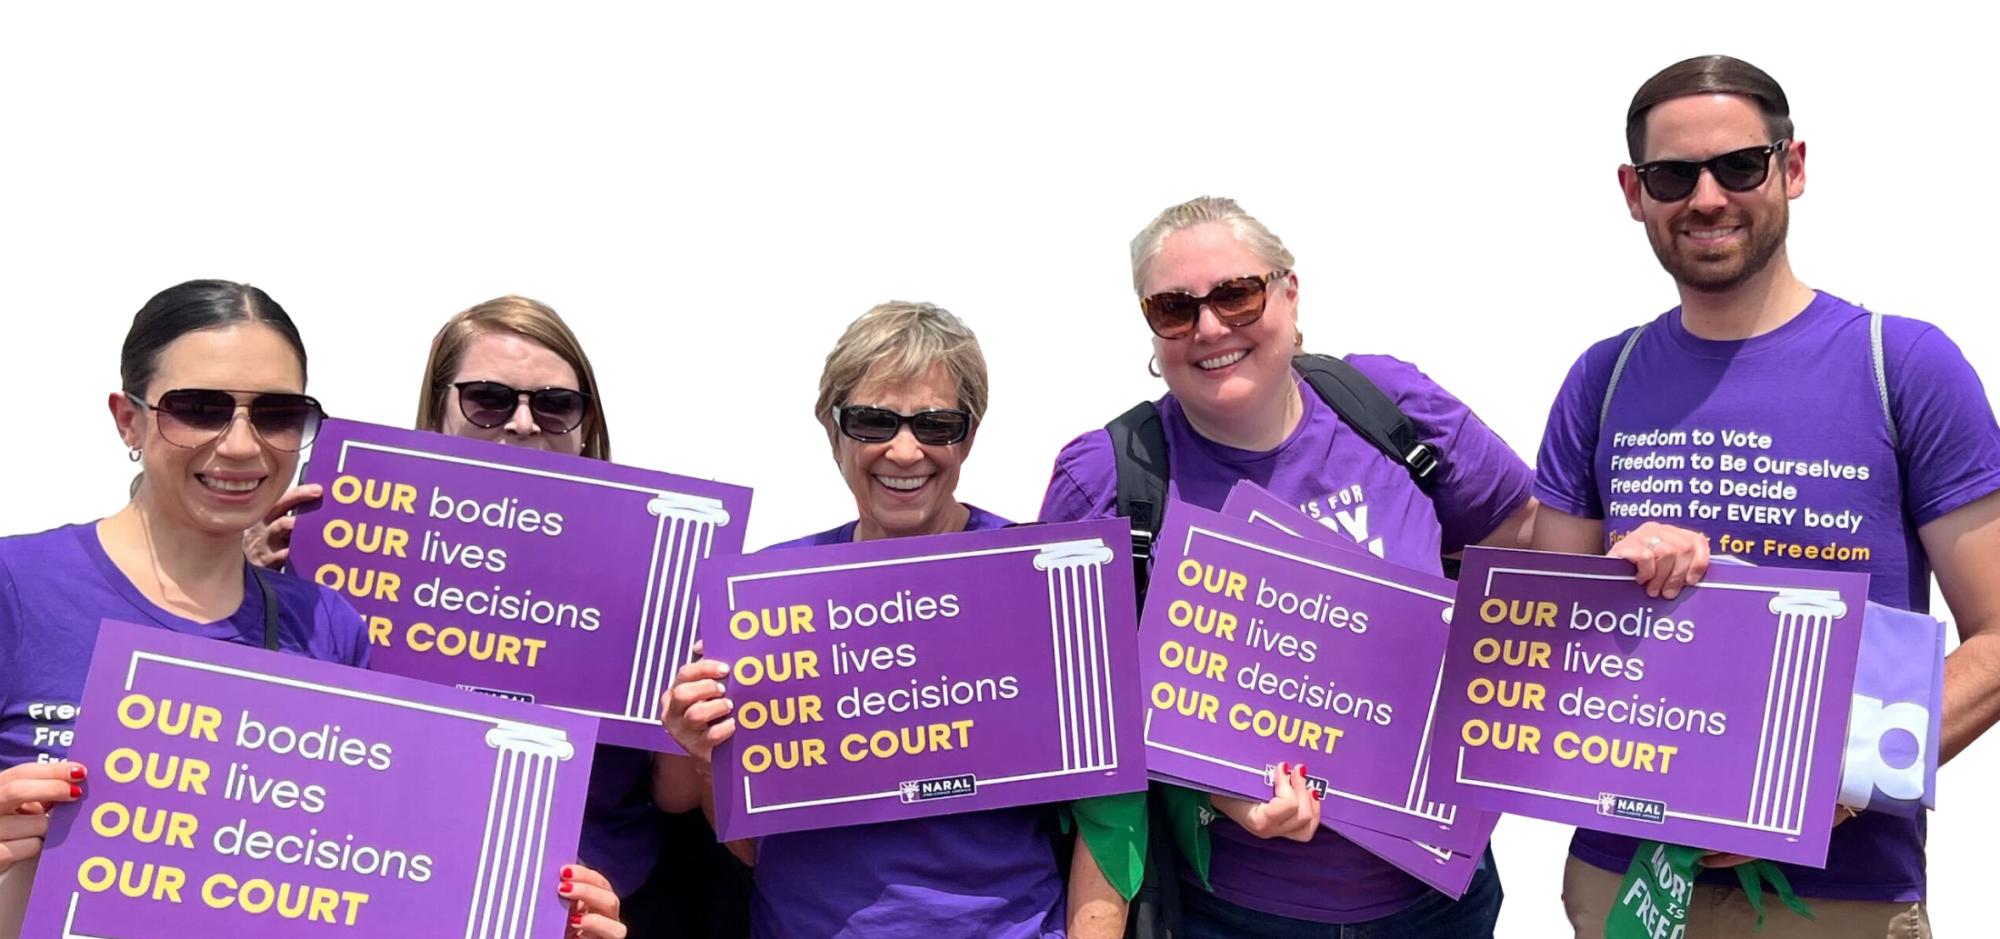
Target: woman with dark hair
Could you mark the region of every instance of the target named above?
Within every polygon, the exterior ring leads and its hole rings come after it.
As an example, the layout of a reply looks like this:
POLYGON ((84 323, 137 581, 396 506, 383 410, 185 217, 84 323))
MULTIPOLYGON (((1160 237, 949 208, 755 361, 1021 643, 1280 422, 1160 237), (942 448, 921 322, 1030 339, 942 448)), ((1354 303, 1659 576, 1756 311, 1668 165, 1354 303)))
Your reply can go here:
POLYGON ((0 539, 0 872, 38 855, 53 806, 80 798, 89 773, 82 765, 63 761, 100 621, 109 618, 357 666, 366 666, 369 649, 361 617, 333 591, 305 580, 264 575, 242 557, 242 534, 274 507, 321 423, 321 406, 306 394, 306 349, 288 314, 262 290, 244 284, 207 280, 184 283, 157 294, 136 314, 123 346, 120 389, 108 395, 108 408, 130 457, 144 470, 126 506, 101 520, 0 539))

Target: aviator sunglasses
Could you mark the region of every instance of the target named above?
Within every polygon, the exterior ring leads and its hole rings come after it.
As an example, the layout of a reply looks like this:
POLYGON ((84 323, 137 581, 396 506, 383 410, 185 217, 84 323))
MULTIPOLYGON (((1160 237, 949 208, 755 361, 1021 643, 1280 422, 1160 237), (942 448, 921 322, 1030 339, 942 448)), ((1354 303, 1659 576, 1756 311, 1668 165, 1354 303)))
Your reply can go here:
POLYGON ((289 393, 265 393, 209 389, 176 389, 161 394, 157 402, 148 402, 138 395, 128 392, 127 398, 142 409, 153 411, 162 438, 173 445, 190 449, 201 447, 221 437, 231 426, 239 409, 245 410, 255 435, 265 444, 277 450, 295 452, 311 444, 325 415, 320 403, 309 395, 289 393), (248 403, 238 401, 238 395, 251 395, 248 403))
POLYGON ((1781 140, 1771 144, 1728 152, 1703 161, 1665 160, 1643 163, 1634 167, 1648 195, 1659 202, 1675 202, 1688 198, 1697 187, 1701 173, 1705 168, 1721 188, 1731 192, 1746 192, 1759 188, 1767 178, 1772 155, 1783 152, 1790 141, 1781 140))
POLYGON ((462 381, 452 385, 458 392, 461 413, 468 422, 483 429, 503 427, 513 417, 522 396, 527 396, 531 414, 541 430, 551 434, 565 434, 577 428, 589 411, 590 395, 577 390, 558 387, 524 390, 493 381, 462 381))
POLYGON ((945 446, 961 443, 968 435, 973 421, 968 411, 956 409, 927 409, 908 416, 883 407, 845 405, 832 408, 836 425, 845 436, 865 443, 882 443, 892 441, 906 422, 909 426, 913 437, 920 445, 945 446))
POLYGON ((1198 320, 1201 306, 1211 307, 1220 323, 1231 328, 1240 328, 1257 322, 1265 312, 1268 283, 1289 274, 1289 270, 1277 270, 1264 275, 1239 277, 1215 285, 1207 295, 1198 297, 1184 292, 1164 292, 1141 299, 1141 306, 1149 326, 1158 337, 1170 340, 1180 339, 1192 333, 1198 320))

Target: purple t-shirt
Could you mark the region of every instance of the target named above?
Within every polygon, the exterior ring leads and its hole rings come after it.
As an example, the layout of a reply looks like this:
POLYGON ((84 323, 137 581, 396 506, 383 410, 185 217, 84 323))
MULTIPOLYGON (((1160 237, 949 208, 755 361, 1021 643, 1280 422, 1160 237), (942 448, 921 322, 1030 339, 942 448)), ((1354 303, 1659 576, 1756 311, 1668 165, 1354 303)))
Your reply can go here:
MULTIPOLYGON (((1872 601, 1922 612, 1929 606, 1929 567, 1916 529, 2000 488, 2000 429, 1979 379, 1956 346, 1939 329, 1919 321, 1885 316, 1883 334, 1888 400, 1901 441, 1894 446, 1872 366, 1869 312, 1822 292, 1800 315, 1768 334, 1741 341, 1707 341, 1686 331, 1677 308, 1652 321, 1631 352, 1600 431, 1604 392, 1625 336, 1593 345, 1571 368, 1552 409, 1539 457, 1536 494, 1544 504, 1574 516, 1604 520, 1607 540, 1653 519, 1707 533, 1713 550, 1759 564, 1869 573, 1872 601)), ((1784 865, 1785 876, 1802 896, 1832 899, 1913 902, 1925 897, 1923 821, 1870 812, 1835 828, 1826 870, 1784 865)), ((1571 845, 1574 856, 1603 869, 1624 872, 1637 842, 1580 829, 1571 845)), ((1732 872, 1711 872, 1716 883, 1735 884, 1732 872)))
MULTIPOLYGON (((213 639, 261 647, 264 641, 264 601, 246 561, 244 600, 235 613, 214 623, 199 623, 176 616, 149 601, 116 566, 98 540, 94 522, 32 534, 0 538, 0 769, 31 761, 52 761, 65 759, 101 620, 115 619, 213 639)), ((279 649, 320 660, 366 668, 370 652, 361 616, 333 591, 306 580, 266 573, 264 577, 279 604, 279 649)))
MULTIPOLYGON (((1406 470, 1356 433, 1301 379, 1302 419, 1290 437, 1271 451, 1253 452, 1221 446, 1197 434, 1171 393, 1158 402, 1170 455, 1170 497, 1218 511, 1237 480, 1250 480, 1391 562, 1438 574, 1441 556, 1482 540, 1528 501, 1532 473, 1519 456, 1466 406, 1408 363, 1387 356, 1355 355, 1345 359, 1383 390, 1413 421, 1421 438, 1440 452, 1434 500, 1418 489, 1406 470)), ((1331 923, 1359 922, 1396 913, 1421 899, 1430 887, 1324 827, 1310 842, 1257 838, 1224 816, 1211 823, 1210 882, 1217 896, 1243 907, 1297 919, 1331 923)), ((1108 433, 1098 429, 1076 439, 1060 453, 1040 514, 1045 522, 1109 517, 1116 514, 1116 463, 1108 433)))
MULTIPOLYGON (((1021 807, 772 835, 761 839, 757 848, 752 905, 752 932, 759 939, 843 937, 854 939, 1060 939, 1065 935, 1064 892, 1041 808, 1021 807)), ((776 549, 851 543, 856 522, 772 547, 776 549)), ((966 531, 993 530, 1010 524, 1004 519, 971 506, 966 531)))
POLYGON ((628 897, 644 885, 662 855, 664 815, 654 801, 652 787, 652 752, 599 744, 594 749, 578 850, 579 860, 605 876, 619 895, 628 897))

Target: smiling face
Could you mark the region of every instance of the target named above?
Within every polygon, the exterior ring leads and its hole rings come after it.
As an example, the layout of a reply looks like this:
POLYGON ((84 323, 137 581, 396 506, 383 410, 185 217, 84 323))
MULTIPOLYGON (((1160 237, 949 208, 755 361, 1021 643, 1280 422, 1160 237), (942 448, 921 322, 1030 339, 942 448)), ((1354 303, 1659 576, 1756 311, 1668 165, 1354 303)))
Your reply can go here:
MULTIPOLYGON (((469 381, 493 381, 525 392, 552 387, 580 390, 577 372, 564 358, 546 346, 513 332, 486 331, 469 338, 457 374, 446 379, 453 384, 469 381)), ((457 387, 447 389, 439 430, 455 436, 499 442, 512 445, 574 455, 581 452, 591 417, 563 434, 548 433, 538 424, 525 396, 518 399, 509 420, 500 427, 483 428, 471 423, 464 416, 457 387)))
MULTIPOLYGON (((858 441, 829 426, 834 458, 856 501, 859 521, 855 540, 947 532, 964 520, 954 494, 962 462, 971 450, 977 426, 961 443, 941 447, 917 443, 906 422, 892 440, 881 444, 858 441)), ((856 386, 844 404, 883 407, 905 415, 929 409, 951 409, 961 407, 955 383, 941 364, 915 379, 906 381, 882 381, 872 375, 856 386)))
MULTIPOLYGON (((297 454, 268 447, 253 431, 246 412, 239 409, 228 427, 215 439, 189 449, 162 437, 155 412, 138 407, 122 394, 113 397, 113 413, 126 446, 142 450, 144 478, 139 494, 156 518, 213 535, 237 535, 262 520, 281 495, 297 464, 297 454)), ((297 354, 280 332, 259 323, 248 322, 187 333, 164 348, 148 388, 134 390, 147 402, 157 402, 162 394, 179 389, 217 389, 254 393, 237 395, 238 403, 248 403, 257 392, 303 393, 304 373, 297 354)))
MULTIPOLYGON (((1621 168, 1620 179, 1632 218, 1643 222, 1656 257, 1677 282, 1689 289, 1710 293, 1731 290, 1763 272, 1784 247, 1788 224, 1788 201, 1804 193, 1804 145, 1794 143, 1787 153, 1775 156, 1763 185, 1746 192, 1731 192, 1721 187, 1709 172, 1703 171, 1695 189, 1686 199, 1663 203, 1649 196, 1631 166, 1621 168)), ((1645 160, 1706 160, 1725 153, 1774 143, 1755 100, 1741 95, 1715 94, 1674 98, 1657 105, 1646 115, 1645 160)))
MULTIPOLYGON (((1289 275, 1267 284, 1264 314, 1255 323, 1233 328, 1222 324, 1205 304, 1192 334, 1172 341, 1154 336, 1154 350, 1167 385, 1198 425, 1229 427, 1252 423, 1268 409, 1280 409, 1294 388, 1291 365, 1297 333, 1297 279, 1289 275)), ((1140 296, 1176 291, 1202 297, 1223 280, 1268 274, 1274 266, 1239 241, 1226 223, 1214 222, 1194 226, 1171 234, 1144 270, 1140 296)))

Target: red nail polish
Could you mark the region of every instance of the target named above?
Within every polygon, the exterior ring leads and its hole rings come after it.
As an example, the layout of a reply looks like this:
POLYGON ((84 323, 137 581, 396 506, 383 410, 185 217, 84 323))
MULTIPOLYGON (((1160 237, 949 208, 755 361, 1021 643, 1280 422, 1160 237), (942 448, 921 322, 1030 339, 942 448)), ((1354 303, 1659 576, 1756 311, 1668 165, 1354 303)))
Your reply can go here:
POLYGON ((570 916, 570 922, 573 924, 580 924, 584 918, 582 913, 578 913, 570 916))
POLYGON ((1279 769, 1279 773, 1282 775, 1289 775, 1289 766, 1288 762, 1281 762, 1279 769))
POLYGON ((1307 766, 1303 763, 1298 766, 1298 772, 1302 779, 1307 776, 1307 766))
POLYGON ((70 784, 70 797, 73 799, 79 799, 82 794, 82 788, 74 784, 70 784))
POLYGON ((566 866, 561 869, 561 879, 565 880, 569 880, 573 879, 573 868, 569 866, 566 866))
POLYGON ((1318 801, 1323 799, 1323 792, 1316 789, 1312 791, 1312 795, 1315 800, 1318 801))
POLYGON ((85 779, 86 775, 86 771, 84 767, 80 765, 72 766, 70 773, 70 779, 73 781, 81 781, 85 779))
POLYGON ((568 894, 572 892, 574 884, 567 882, 563 882, 559 887, 559 893, 564 894, 568 894))

